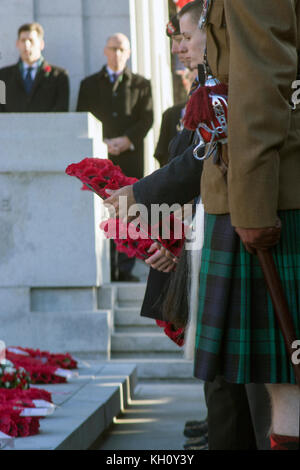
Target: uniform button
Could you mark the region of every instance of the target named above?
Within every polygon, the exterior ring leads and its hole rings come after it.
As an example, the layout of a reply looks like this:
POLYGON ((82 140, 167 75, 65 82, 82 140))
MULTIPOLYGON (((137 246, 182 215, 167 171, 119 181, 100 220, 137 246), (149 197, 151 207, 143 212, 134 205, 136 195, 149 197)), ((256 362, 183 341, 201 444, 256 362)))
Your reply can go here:
POLYGON ((117 112, 113 112, 112 115, 113 117, 117 117, 118 115, 118 113, 117 112))

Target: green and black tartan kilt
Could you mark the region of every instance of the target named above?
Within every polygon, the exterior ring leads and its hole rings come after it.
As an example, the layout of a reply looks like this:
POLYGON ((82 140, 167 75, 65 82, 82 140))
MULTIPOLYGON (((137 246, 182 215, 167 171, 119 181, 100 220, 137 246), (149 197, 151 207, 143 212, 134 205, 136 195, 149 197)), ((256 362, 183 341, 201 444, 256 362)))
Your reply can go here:
MULTIPOLYGON (((229 215, 215 215, 205 214, 205 234, 200 273, 198 322, 197 323, 195 363, 195 376, 206 381, 213 381, 216 375, 222 375, 229 383, 296 383, 294 373, 285 349, 283 337, 279 330, 272 305, 257 258, 247 252, 231 224, 229 215)), ((290 310, 293 316, 297 339, 300 339, 300 210, 286 210, 278 213, 282 223, 282 231, 280 243, 271 250, 286 294, 290 310)))

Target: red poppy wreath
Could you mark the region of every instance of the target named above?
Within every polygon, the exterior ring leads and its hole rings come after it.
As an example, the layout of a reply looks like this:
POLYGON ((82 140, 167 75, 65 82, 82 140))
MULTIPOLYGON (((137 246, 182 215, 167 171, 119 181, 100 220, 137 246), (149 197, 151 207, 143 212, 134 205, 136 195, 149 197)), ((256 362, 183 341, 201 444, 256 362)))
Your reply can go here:
MULTIPOLYGON (((184 243, 184 239, 185 228, 182 222, 181 231, 176 230, 177 220, 172 213, 166 222, 168 226, 168 238, 164 238, 158 234, 164 233, 162 223, 158 226, 148 228, 141 224, 135 225, 131 223, 124 224, 120 219, 110 219, 101 223, 100 228, 104 231, 106 238, 113 238, 116 245, 116 249, 120 252, 126 253, 128 257, 135 257, 144 260, 149 256, 148 250, 155 240, 177 257, 180 253, 184 243), (176 237, 177 233, 181 233, 181 238, 176 237), (153 239, 152 232, 158 235, 153 239)), ((124 175, 119 166, 114 165, 109 159, 89 158, 85 158, 80 162, 69 165, 66 169, 66 173, 71 176, 75 176, 83 183, 82 190, 91 190, 104 199, 110 196, 105 190, 117 190, 125 186, 133 184, 139 180, 124 175)), ((166 334, 168 336, 180 346, 183 344, 183 329, 176 330, 172 324, 168 322, 157 322, 158 326, 163 327, 166 334)))

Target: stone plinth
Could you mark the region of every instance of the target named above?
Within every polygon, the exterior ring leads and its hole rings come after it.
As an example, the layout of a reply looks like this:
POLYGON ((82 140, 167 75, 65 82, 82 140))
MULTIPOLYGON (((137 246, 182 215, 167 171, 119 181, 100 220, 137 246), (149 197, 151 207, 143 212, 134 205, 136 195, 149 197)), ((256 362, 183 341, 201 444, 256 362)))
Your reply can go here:
POLYGON ((0 115, 0 140, 1 144, 0 179, 0 304, 1 338, 8 344, 17 344, 43 348, 98 353, 106 356, 108 349, 109 312, 98 309, 97 287, 110 281, 109 243, 104 237, 98 226, 104 216, 103 204, 100 199, 89 192, 80 190, 81 182, 65 174, 66 166, 85 157, 97 157, 106 158, 106 148, 102 141, 101 123, 88 113, 61 113, 35 114, 10 114, 0 115))

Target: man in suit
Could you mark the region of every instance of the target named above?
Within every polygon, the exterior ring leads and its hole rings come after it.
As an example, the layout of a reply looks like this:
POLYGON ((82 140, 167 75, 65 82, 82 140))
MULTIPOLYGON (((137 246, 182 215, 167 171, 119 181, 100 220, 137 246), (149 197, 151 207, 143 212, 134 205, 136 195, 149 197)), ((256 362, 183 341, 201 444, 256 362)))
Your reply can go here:
POLYGON ((69 99, 69 81, 67 73, 64 69, 48 64, 42 56, 42 52, 45 46, 44 39, 44 32, 42 26, 37 23, 23 24, 18 31, 18 37, 16 46, 20 54, 20 58, 17 64, 0 69, 0 79, 5 83, 6 89, 6 104, 0 104, 0 112, 64 112, 68 111, 69 99))
POLYGON ((89 111, 103 123, 103 135, 108 147, 109 157, 113 162, 121 167, 126 176, 142 178, 144 170, 143 155, 144 157, 143 142, 153 123, 153 107, 150 81, 139 75, 132 73, 126 65, 130 57, 130 44, 128 39, 124 34, 116 33, 109 38, 104 49, 104 53, 107 59, 107 64, 97 73, 86 78, 81 82, 77 107, 77 111, 89 111))
MULTIPOLYGON (((144 151, 143 146, 144 140, 153 123, 153 107, 150 81, 140 75, 132 73, 126 65, 130 57, 130 44, 128 38, 123 33, 117 33, 109 37, 104 49, 104 53, 107 59, 107 64, 97 73, 86 78, 81 82, 77 107, 77 111, 89 111, 103 123, 103 136, 107 144, 109 157, 115 165, 119 165, 126 176, 142 178, 144 171, 144 151)), ((118 261, 114 264, 115 256, 112 252, 112 279, 122 281, 139 281, 131 272, 134 266, 135 258, 129 258, 123 253, 118 254, 118 261)))

